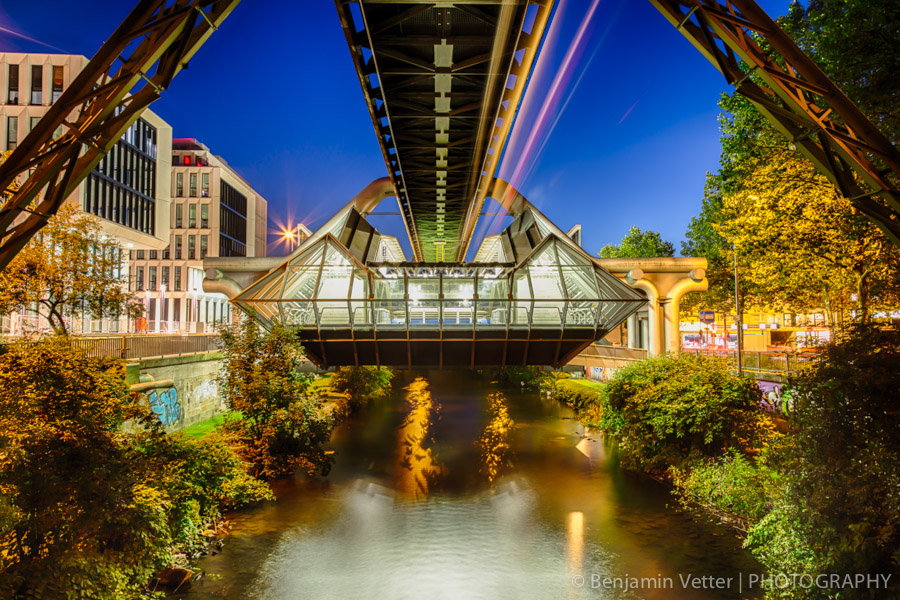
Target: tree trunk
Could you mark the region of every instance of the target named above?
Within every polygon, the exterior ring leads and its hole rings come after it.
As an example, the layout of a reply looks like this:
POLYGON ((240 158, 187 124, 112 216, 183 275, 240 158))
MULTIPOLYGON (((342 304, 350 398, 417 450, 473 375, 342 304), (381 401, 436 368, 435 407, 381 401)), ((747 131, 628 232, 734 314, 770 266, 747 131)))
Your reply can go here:
POLYGON ((864 271, 857 274, 857 321, 861 323, 868 322, 869 318, 868 277, 868 273, 864 271))
POLYGON ((833 317, 833 313, 831 307, 831 300, 829 292, 827 286, 823 285, 822 289, 823 293, 824 311, 825 322, 826 326, 830 328, 834 326, 833 317))

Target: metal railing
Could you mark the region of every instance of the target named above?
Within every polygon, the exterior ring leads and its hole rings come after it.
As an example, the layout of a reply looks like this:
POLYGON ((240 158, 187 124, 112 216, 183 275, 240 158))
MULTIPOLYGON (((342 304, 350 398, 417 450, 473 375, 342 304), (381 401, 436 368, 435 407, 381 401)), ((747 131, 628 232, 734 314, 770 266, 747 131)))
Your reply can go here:
POLYGON ((129 359, 176 356, 213 352, 219 350, 219 335, 197 334, 195 335, 128 335, 106 336, 80 336, 71 338, 74 346, 84 349, 89 356, 102 356, 129 359))
MULTIPOLYGON (((777 351, 752 351, 742 350, 741 369, 746 373, 754 375, 779 375, 787 377, 795 374, 806 364, 815 359, 816 355, 812 353, 777 351)), ((687 354, 709 356, 726 359, 731 369, 737 371, 737 352, 732 350, 682 349, 682 353, 687 354)))
POLYGON ((593 344, 586 348, 581 354, 585 356, 594 356, 613 359, 626 360, 642 360, 648 358, 648 350, 640 348, 633 348, 622 346, 618 346, 597 344, 593 344))

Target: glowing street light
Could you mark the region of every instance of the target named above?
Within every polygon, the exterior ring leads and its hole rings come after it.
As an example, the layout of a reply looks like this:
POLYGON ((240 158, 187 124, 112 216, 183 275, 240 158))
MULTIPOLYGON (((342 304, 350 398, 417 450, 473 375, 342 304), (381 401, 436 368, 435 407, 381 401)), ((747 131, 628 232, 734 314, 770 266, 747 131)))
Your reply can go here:
POLYGON ((298 223, 296 227, 292 227, 287 229, 282 229, 282 239, 289 240, 290 246, 290 251, 293 252, 295 246, 294 245, 295 239, 298 246, 299 246, 302 237, 301 230, 302 224, 298 223))

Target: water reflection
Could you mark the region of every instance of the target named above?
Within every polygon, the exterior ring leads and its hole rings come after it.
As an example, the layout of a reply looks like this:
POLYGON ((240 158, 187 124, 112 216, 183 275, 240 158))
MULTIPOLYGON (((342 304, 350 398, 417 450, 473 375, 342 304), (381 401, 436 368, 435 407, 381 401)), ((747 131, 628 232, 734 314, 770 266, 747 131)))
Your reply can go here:
POLYGON ((400 428, 399 438, 401 446, 400 463, 403 468, 399 470, 398 491, 417 499, 424 499, 441 473, 441 466, 435 458, 430 439, 432 424, 439 407, 435 405, 429 389, 429 380, 419 376, 406 389, 406 399, 410 407, 409 412, 400 428))
POLYGON ((491 484, 501 475, 503 471, 512 467, 509 437, 515 427, 515 422, 510 416, 506 397, 500 392, 491 393, 488 399, 488 411, 491 417, 480 438, 479 443, 481 450, 482 470, 487 476, 491 484))
POLYGON ((333 440, 337 460, 328 479, 300 477, 276 483, 277 500, 241 514, 221 554, 204 559, 199 566, 220 578, 195 583, 177 596, 202 600, 353 600, 479 600, 582 599, 631 600, 730 600, 739 597, 735 592, 690 589, 600 590, 572 586, 573 576, 675 578, 679 573, 728 577, 758 568, 727 530, 696 521, 673 510, 670 492, 654 481, 619 470, 613 448, 600 437, 587 437, 570 410, 535 394, 515 392, 499 394, 497 388, 464 373, 429 373, 427 379, 398 374, 394 397, 372 404, 336 429, 333 440))

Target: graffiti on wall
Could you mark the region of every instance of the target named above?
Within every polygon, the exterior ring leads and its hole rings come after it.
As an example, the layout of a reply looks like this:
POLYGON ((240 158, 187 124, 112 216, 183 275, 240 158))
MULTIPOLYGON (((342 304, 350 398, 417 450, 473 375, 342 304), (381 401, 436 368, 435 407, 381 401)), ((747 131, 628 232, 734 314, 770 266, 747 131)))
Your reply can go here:
POLYGON ((148 398, 149 405, 151 409, 159 418, 162 424, 167 427, 177 424, 182 420, 183 416, 182 408, 178 398, 178 393, 175 387, 162 390, 154 390, 149 393, 148 398))
POLYGON ((193 390, 193 397, 196 399, 207 397, 216 397, 218 394, 218 387, 216 379, 207 379, 193 390))

